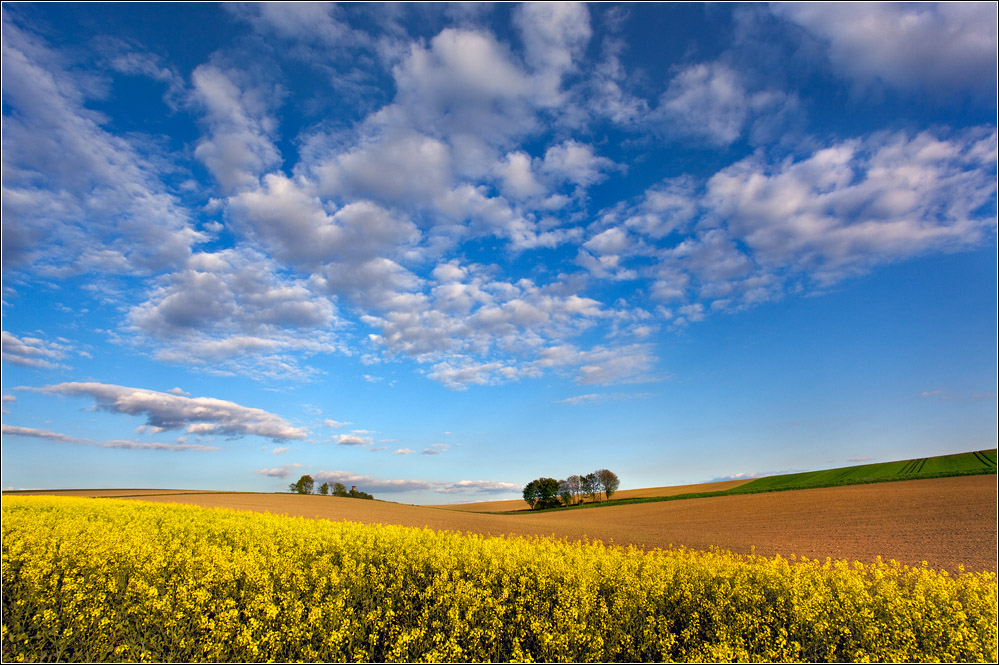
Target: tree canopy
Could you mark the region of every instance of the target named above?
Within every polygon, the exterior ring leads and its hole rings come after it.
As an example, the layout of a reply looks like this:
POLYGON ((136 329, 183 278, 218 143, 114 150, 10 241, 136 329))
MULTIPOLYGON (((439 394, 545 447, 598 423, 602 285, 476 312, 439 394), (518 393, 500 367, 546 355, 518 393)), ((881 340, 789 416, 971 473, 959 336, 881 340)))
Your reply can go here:
POLYGON ((314 480, 311 475, 305 474, 299 480, 289 485, 289 489, 292 493, 305 494, 310 494, 313 492, 314 480))
POLYGON ((532 480, 524 487, 523 497, 532 509, 554 508, 560 505, 568 506, 582 503, 587 497, 592 501, 596 501, 601 492, 608 500, 621 485, 618 476, 610 470, 601 469, 594 472, 581 475, 571 475, 563 480, 545 477, 532 480))

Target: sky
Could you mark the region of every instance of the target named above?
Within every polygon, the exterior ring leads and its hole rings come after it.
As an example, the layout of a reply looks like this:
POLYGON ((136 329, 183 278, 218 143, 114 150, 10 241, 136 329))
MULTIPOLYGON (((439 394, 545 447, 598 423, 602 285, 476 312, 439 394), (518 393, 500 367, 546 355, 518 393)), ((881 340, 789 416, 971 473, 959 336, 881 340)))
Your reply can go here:
POLYGON ((249 4, 3 3, 2 488, 150 488, 283 492, 303 474, 408 504, 516 499, 528 480, 612 469, 625 489, 701 482, 978 450, 997 445, 997 379, 997 9, 995 3, 938 4, 249 4))

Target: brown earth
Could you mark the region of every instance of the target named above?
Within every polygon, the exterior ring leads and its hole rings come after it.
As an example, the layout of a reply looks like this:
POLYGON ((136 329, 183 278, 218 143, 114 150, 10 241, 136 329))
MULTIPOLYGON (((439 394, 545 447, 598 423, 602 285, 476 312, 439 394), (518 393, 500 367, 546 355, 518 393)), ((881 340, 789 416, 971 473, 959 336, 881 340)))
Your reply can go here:
MULTIPOLYGON (((687 485, 621 490, 614 493, 612 498, 617 499, 657 497, 662 496, 673 496, 686 493, 695 493, 713 491, 723 491, 735 488, 750 481, 746 479, 687 485)), ((523 499, 512 500, 456 504, 431 505, 425 506, 436 508, 470 512, 495 513, 512 511, 527 510, 528 506, 523 499)))
MULTIPOLYGON (((702 550, 716 547, 746 554, 754 548, 757 554, 872 561, 879 557, 917 566, 924 561, 931 567, 954 571, 960 563, 970 570, 997 571, 997 490, 995 474, 684 500, 532 514, 503 515, 314 495, 231 493, 152 493, 134 498, 148 501, 186 503, 212 508, 228 508, 336 520, 390 524, 496 535, 554 536, 574 540, 586 537, 620 545, 632 544, 644 548, 679 546, 702 550)), ((106 490, 94 490, 91 495, 109 496, 106 490)))

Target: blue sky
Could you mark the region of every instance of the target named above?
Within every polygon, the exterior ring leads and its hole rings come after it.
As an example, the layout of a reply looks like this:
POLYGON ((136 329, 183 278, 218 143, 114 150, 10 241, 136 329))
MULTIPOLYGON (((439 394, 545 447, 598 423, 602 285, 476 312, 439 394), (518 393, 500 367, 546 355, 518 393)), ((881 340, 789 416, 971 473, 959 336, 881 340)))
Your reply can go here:
POLYGON ((140 487, 280 491, 304 473, 408 504, 515 498, 528 480, 611 468, 626 488, 677 484, 983 449, 996 441, 996 8, 994 3, 765 5, 629 4, 427 4, 11 4, 3 6, 3 488, 140 487))

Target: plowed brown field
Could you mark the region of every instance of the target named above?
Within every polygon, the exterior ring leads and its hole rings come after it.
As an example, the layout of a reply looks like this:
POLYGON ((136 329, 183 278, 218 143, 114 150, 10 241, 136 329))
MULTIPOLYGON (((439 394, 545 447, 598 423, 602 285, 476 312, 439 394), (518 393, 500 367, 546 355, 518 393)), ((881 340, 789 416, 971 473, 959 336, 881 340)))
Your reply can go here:
POLYGON ((620 545, 631 544, 645 548, 677 546, 699 549, 718 547, 744 554, 755 548, 757 554, 873 561, 877 556, 916 565, 925 560, 931 567, 955 570, 960 563, 975 571, 997 569, 997 487, 995 474, 696 499, 533 514, 502 515, 313 495, 217 493, 151 494, 135 498, 147 501, 172 502, 328 519, 445 529, 486 534, 549 535, 574 540, 586 537, 620 545))

